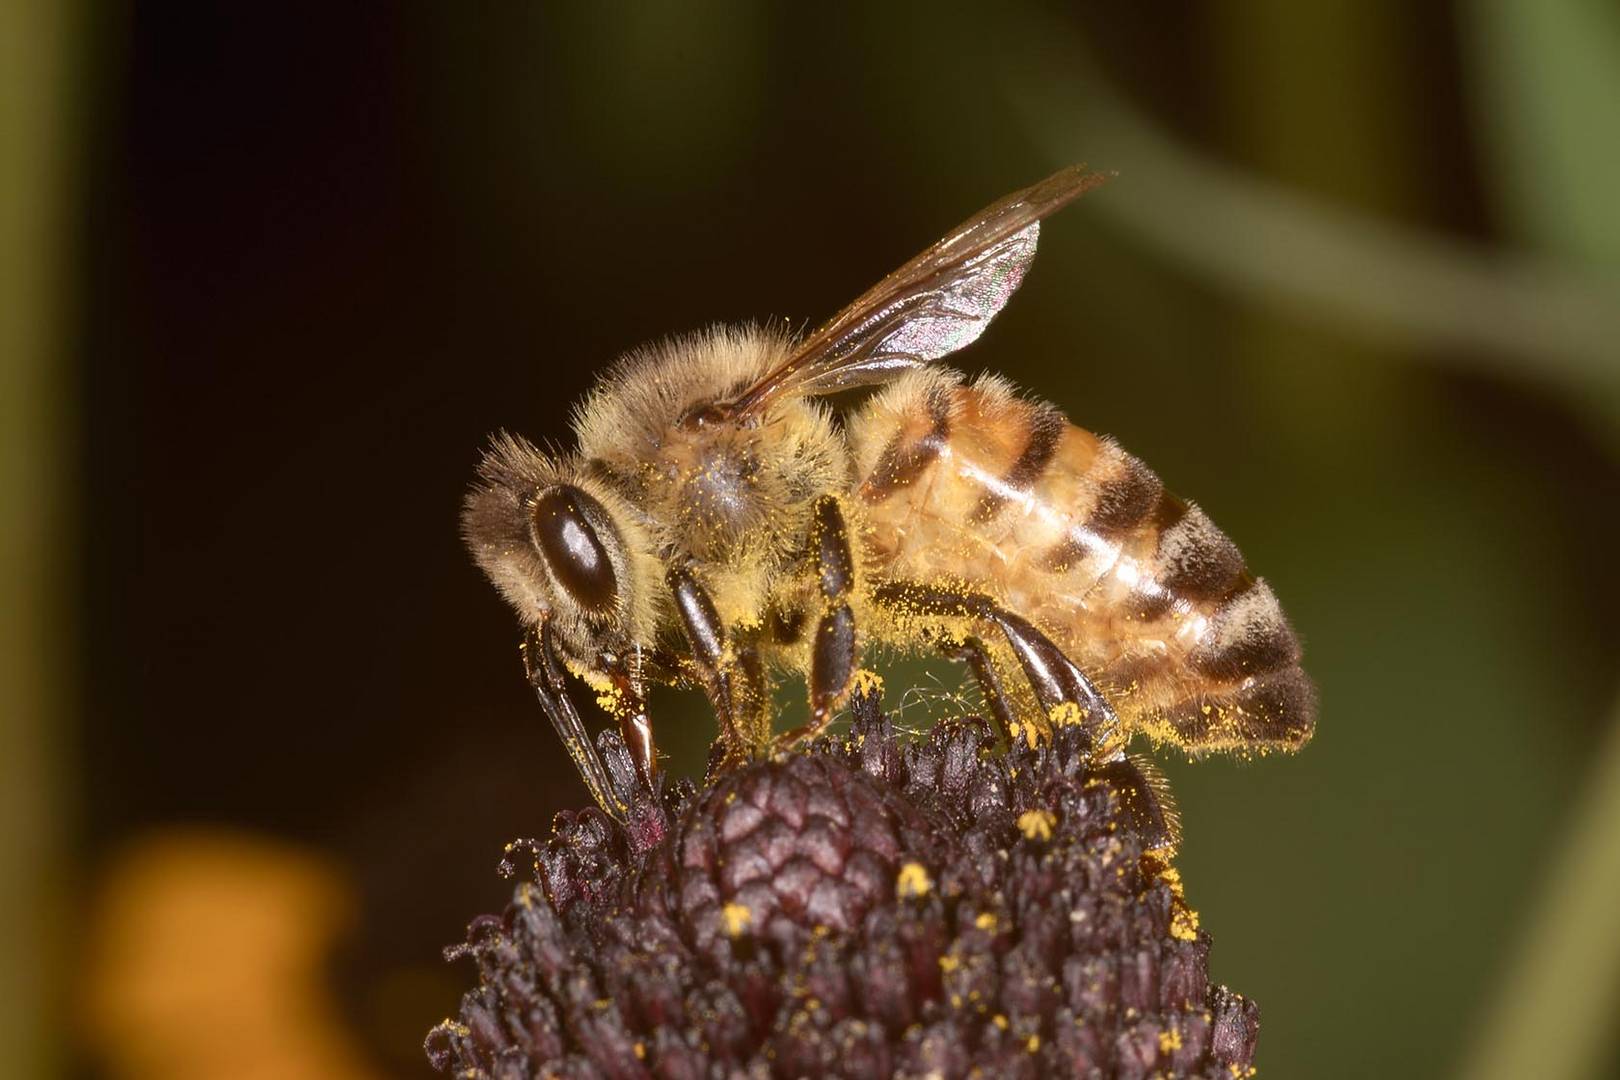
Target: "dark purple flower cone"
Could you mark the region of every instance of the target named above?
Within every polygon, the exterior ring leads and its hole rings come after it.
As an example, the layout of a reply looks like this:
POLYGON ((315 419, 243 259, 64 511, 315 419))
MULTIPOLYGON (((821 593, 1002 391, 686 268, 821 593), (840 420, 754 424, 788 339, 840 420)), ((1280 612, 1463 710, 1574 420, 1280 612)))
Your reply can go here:
MULTIPOLYGON (((988 727, 976 719, 946 721, 915 742, 896 734, 874 696, 856 694, 851 732, 784 759, 727 772, 701 791, 685 780, 637 803, 623 828, 593 809, 561 815, 550 841, 513 845, 534 858, 534 880, 521 882, 505 915, 478 918, 452 955, 473 957, 481 976, 454 1019, 435 1027, 426 1045, 434 1066, 456 1077, 1040 1077, 1231 1077, 1251 1074, 1259 1014, 1252 1002, 1207 981, 1209 940, 1184 902, 1174 870, 1144 850, 1116 789, 1088 770, 1080 730, 1060 727, 1052 744, 999 750, 988 727)), ((628 758, 613 735, 601 741, 624 795, 634 790, 628 758)))

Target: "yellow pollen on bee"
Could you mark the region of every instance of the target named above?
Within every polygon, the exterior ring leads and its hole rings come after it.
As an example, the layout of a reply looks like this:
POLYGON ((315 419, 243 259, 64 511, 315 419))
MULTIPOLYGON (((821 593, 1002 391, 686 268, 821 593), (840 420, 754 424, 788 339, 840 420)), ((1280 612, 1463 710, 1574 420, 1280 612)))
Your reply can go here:
POLYGON ((1040 734, 1034 725, 1012 721, 1007 728, 1011 741, 1016 742, 1020 737, 1024 739, 1029 748, 1034 749, 1038 747, 1040 739, 1040 734))
POLYGON ((864 694, 873 697, 880 697, 884 686, 883 679, 878 674, 862 667, 856 671, 852 678, 851 686, 852 692, 864 694))
POLYGON ((599 694, 606 695, 615 693, 614 683, 604 674, 570 660, 565 662, 566 669, 599 694))
POLYGON ((1027 839, 1044 841, 1050 839, 1056 822, 1055 815, 1049 810, 1037 808, 1025 811, 1020 816, 1017 823, 1020 830, 1027 839))
POLYGON ((903 864, 897 876, 896 889, 897 896, 902 899, 921 897, 925 895, 931 890, 933 883, 925 867, 914 861, 903 864))
POLYGON ((722 907, 721 916, 726 933, 730 937, 735 938, 740 936, 750 928, 752 923, 752 910, 745 905, 733 902, 728 902, 722 907))
POLYGON ((1048 721, 1054 729, 1071 726, 1081 726, 1087 718, 1088 713, 1075 702, 1065 701, 1053 706, 1048 715, 1048 721))
POLYGON ((981 930, 992 931, 997 929, 999 923, 996 914, 989 912, 982 912, 975 919, 975 926, 981 930))
POLYGON ((1099 742, 1098 746, 1092 751, 1091 758, 1092 762, 1105 762, 1119 755, 1124 749, 1128 742, 1128 734, 1122 731, 1115 731, 1111 735, 1099 742))

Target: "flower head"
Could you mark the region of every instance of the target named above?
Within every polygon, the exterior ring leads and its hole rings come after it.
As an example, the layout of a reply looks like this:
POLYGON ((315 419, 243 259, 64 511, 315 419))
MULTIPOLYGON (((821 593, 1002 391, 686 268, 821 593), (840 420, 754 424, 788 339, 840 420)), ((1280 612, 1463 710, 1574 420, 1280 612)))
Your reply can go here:
POLYGON ((975 718, 946 719, 923 738, 897 734, 873 691, 853 696, 851 730, 800 752, 722 773, 701 789, 684 780, 637 797, 627 755, 613 734, 600 744, 632 813, 622 826, 593 809, 561 814, 548 842, 513 845, 534 864, 504 915, 478 918, 451 955, 475 960, 480 983, 428 1038, 428 1055, 439 1069, 472 1077, 942 1076, 1242 1076, 1251 1073, 1259 1016, 1253 1003, 1207 980, 1208 941, 1163 855, 1147 850, 1121 792, 1091 767, 1079 728, 1058 728, 1050 741, 999 749, 989 727, 975 718))

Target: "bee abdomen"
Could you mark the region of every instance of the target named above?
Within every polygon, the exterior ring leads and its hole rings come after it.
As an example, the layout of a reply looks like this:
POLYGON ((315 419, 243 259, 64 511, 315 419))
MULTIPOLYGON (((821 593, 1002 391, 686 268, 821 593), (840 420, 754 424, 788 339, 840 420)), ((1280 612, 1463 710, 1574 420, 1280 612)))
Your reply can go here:
POLYGON ((1215 679, 1234 681, 1291 666, 1300 659, 1297 640, 1270 587, 1256 579, 1249 588, 1221 603, 1211 614, 1208 632, 1188 656, 1192 667, 1200 673, 1215 679))
POLYGON ((1165 491, 1161 496, 1153 516, 1152 527, 1157 533, 1157 544, 1154 554, 1154 577, 1160 586, 1172 594, 1198 602, 1222 600, 1248 587, 1254 580, 1248 576, 1243 557, 1237 547, 1200 509, 1165 491))
POLYGON ((1086 516, 1083 528, 1095 536, 1108 539, 1120 539, 1142 528, 1164 501, 1179 501, 1165 493, 1162 482, 1143 462, 1126 452, 1110 439, 1103 439, 1091 470, 1098 474, 1095 499, 1086 516))
POLYGON ((953 396, 948 385, 936 383, 921 393, 918 412, 893 431, 860 487, 860 494, 866 502, 881 503, 915 483, 945 453, 952 430, 953 396))
POLYGON ((1001 475, 999 485, 985 487, 969 516, 970 523, 981 525, 991 522, 1016 495, 1029 491, 1043 476, 1055 458, 1062 438, 1070 424, 1056 408, 1029 402, 1029 412, 1019 416, 1027 431, 1022 450, 1001 475))
POLYGON ((1197 507, 1168 492, 1153 471, 1110 439, 1071 425, 1053 407, 1019 398, 1000 380, 986 379, 965 387, 947 372, 920 372, 873 401, 851 424, 861 505, 866 515, 868 553, 879 576, 925 580, 950 579, 977 587, 1040 626, 1112 697, 1123 718, 1191 750, 1300 745, 1313 724, 1314 697, 1299 664, 1299 643, 1269 586, 1249 572, 1236 545, 1197 507))
POLYGON ((1296 663, 1249 680, 1223 694, 1187 697, 1161 710, 1144 724, 1145 729, 1194 753, 1209 751, 1295 750, 1308 741, 1314 729, 1316 702, 1315 686, 1296 663))

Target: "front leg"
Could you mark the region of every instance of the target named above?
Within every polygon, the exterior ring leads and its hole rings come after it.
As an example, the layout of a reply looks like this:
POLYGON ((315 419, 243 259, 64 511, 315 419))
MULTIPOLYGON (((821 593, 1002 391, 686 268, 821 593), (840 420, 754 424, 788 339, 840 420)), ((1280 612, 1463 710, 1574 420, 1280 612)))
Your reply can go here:
POLYGON ((652 724, 647 711, 643 680, 639 671, 632 670, 632 665, 622 657, 603 654, 597 662, 612 686, 610 712, 614 716, 640 782, 648 792, 654 791, 657 771, 656 752, 652 724))
POLYGON ((616 795, 608 773, 569 695, 557 648, 548 623, 541 623, 526 635, 521 652, 528 681, 596 803, 609 815, 623 821, 627 808, 616 795))

